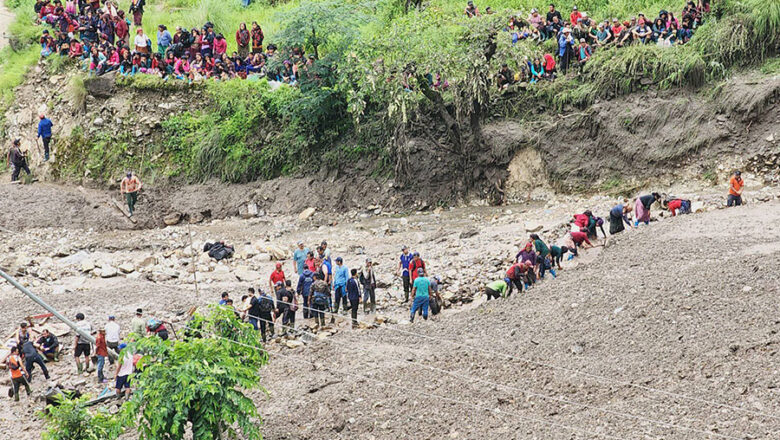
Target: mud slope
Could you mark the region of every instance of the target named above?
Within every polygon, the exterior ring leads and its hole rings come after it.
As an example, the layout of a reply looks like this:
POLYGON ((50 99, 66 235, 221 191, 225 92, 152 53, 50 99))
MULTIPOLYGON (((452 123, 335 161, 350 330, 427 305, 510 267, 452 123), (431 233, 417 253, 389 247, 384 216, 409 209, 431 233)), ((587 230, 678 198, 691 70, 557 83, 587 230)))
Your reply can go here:
POLYGON ((775 203, 684 217, 658 223, 618 238, 590 264, 565 271, 558 279, 533 289, 530 294, 489 303, 473 310, 407 326, 341 334, 304 351, 284 351, 261 373, 270 397, 261 396, 267 438, 280 439, 573 439, 643 439, 776 438, 780 429, 777 358, 780 345, 777 296, 780 271, 780 204, 775 203))

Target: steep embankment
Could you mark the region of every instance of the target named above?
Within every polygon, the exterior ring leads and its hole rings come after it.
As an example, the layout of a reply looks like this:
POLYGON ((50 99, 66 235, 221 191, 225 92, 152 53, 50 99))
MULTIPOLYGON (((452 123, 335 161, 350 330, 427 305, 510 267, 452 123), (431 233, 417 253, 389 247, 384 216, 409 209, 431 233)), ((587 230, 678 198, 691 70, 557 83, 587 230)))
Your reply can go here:
POLYGON ((474 310, 408 326, 378 329, 370 334, 355 332, 312 343, 311 350, 283 352, 262 373, 270 395, 263 407, 267 437, 293 439, 372 438, 436 439, 443 438, 492 439, 525 438, 541 439, 652 438, 681 439, 774 438, 779 428, 776 359, 778 349, 777 292, 780 270, 780 235, 774 226, 780 219, 779 203, 674 218, 619 237, 590 264, 564 270, 555 281, 542 284, 525 294, 490 302, 474 310))

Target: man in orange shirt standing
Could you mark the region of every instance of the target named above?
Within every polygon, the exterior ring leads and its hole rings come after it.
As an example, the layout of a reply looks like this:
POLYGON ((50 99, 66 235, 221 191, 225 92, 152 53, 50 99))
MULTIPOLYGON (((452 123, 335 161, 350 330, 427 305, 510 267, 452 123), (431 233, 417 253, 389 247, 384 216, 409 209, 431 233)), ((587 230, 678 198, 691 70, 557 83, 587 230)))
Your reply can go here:
POLYGON ((141 188, 142 184, 138 178, 132 172, 128 172, 126 176, 122 181, 120 185, 120 192, 125 195, 130 217, 133 217, 134 207, 138 197, 138 192, 141 188))
POLYGON ((742 205, 742 199, 741 195, 743 190, 744 185, 744 181, 741 177, 741 173, 738 169, 731 178, 729 182, 729 192, 727 200, 727 206, 729 207, 742 205))
POLYGON ((19 401, 19 390, 21 386, 24 386, 28 396, 28 398, 31 394, 31 390, 26 378, 28 376, 28 372, 23 364, 19 355, 19 346, 12 346, 10 355, 7 360, 7 364, 11 375, 14 401, 19 401))

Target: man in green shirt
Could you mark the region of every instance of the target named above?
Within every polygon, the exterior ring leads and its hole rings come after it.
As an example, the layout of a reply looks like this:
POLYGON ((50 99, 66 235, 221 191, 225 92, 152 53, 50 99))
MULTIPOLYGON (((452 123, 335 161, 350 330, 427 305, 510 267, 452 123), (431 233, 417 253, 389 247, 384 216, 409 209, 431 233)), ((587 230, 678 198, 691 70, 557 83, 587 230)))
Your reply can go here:
POLYGON ((143 313, 141 308, 136 309, 136 315, 131 321, 131 332, 135 333, 141 337, 146 337, 146 322, 143 318, 143 313))
POLYGON ((412 291, 412 296, 414 297, 414 301, 411 310, 410 322, 414 321, 415 314, 418 309, 422 310, 423 319, 427 320, 428 314, 429 300, 430 280, 425 275, 425 268, 418 268, 418 275, 413 284, 412 291))
POLYGON ((485 291, 488 300, 495 299, 499 298, 499 296, 505 298, 508 290, 508 285, 507 278, 503 280, 497 280, 488 284, 485 289, 485 291))

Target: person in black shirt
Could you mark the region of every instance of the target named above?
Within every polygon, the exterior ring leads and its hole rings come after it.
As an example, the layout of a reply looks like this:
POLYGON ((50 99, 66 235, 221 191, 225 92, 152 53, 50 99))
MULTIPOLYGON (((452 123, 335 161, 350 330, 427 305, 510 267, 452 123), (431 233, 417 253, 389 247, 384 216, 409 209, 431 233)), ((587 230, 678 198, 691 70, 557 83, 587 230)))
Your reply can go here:
POLYGON ((43 329, 41 337, 38 338, 35 344, 36 348, 41 351, 46 358, 47 359, 56 361, 59 347, 59 343, 57 337, 53 334, 47 329, 43 329))
POLYGON ((31 174, 30 170, 27 164, 26 158, 26 154, 21 151, 20 146, 20 139, 14 139, 12 146, 7 155, 7 164, 12 166, 12 182, 16 182, 22 169, 29 175, 31 174))
POLYGON ((28 382, 32 382, 32 373, 35 364, 38 364, 41 368, 46 379, 50 379, 49 373, 44 363, 43 359, 38 352, 32 342, 28 340, 23 344, 21 349, 25 362, 25 368, 28 373, 28 382))
POLYGON ((558 17, 559 22, 563 22, 563 19, 559 11, 556 10, 554 4, 550 4, 549 7, 549 11, 546 15, 547 21, 549 23, 553 21, 553 17, 558 17))

